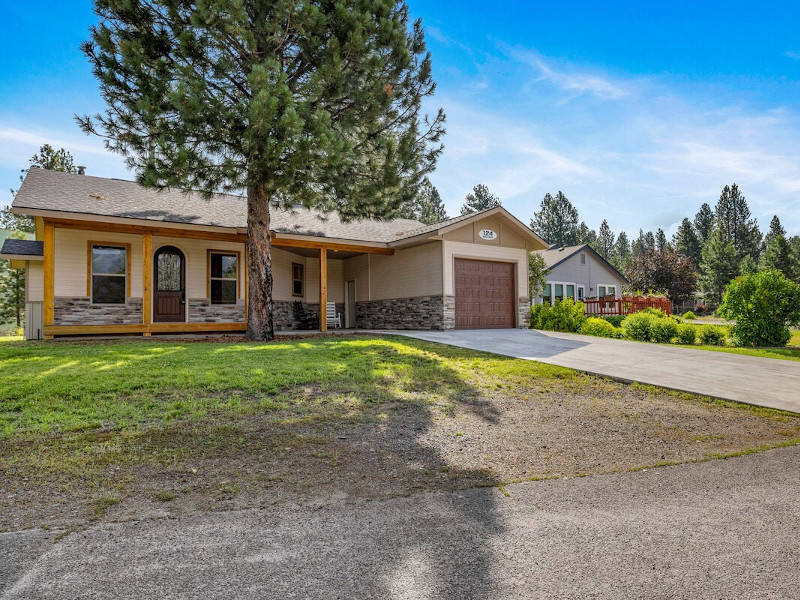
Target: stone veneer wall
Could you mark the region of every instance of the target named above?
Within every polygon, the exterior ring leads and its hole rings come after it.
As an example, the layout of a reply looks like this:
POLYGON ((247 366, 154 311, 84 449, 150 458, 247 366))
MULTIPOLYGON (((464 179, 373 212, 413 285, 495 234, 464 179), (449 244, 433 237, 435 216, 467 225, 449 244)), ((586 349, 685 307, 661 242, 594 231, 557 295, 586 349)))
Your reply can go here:
POLYGON ((201 299, 189 299, 188 304, 188 321, 192 323, 239 323, 244 322, 245 318, 243 300, 236 304, 211 304, 209 299, 205 298, 201 299))
MULTIPOLYGON (((356 324, 358 328, 373 329, 426 329, 437 330, 446 328, 444 312, 445 300, 441 295, 410 298, 402 298, 356 302, 356 324)), ((453 327, 454 325, 454 307, 453 309, 453 327)))
POLYGON ((443 303, 444 304, 443 311, 443 325, 442 329, 448 330, 452 330, 456 328, 455 307, 455 295, 445 295, 443 303))
POLYGON ((518 302, 519 302, 518 328, 530 328, 531 307, 531 303, 529 297, 520 297, 518 302))
POLYGON ((90 297, 55 297, 54 302, 54 325, 101 325, 124 324, 134 324, 142 322, 142 298, 127 298, 125 304, 92 304, 90 297))

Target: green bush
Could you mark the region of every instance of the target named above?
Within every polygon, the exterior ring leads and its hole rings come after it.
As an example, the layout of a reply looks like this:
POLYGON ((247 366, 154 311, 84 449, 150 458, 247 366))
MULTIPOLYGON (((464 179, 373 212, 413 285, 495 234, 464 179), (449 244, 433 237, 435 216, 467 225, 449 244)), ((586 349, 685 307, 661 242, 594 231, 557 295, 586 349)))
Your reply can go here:
POLYGON ((696 340, 697 334, 696 328, 693 324, 685 323, 678 326, 677 338, 677 342, 684 345, 694 345, 696 340))
POLYGON ((733 343, 738 346, 785 346, 791 338, 789 327, 800 325, 800 286, 775 269, 738 277, 729 284, 725 292, 722 303, 718 310, 719 315, 736 322, 731 329, 733 343))
POLYGON ((611 338, 618 337, 617 328, 607 321, 601 318, 589 317, 581 327, 580 333, 593 336, 611 338))
POLYGON ((660 309, 655 308, 649 307, 643 309, 638 313, 650 315, 659 318, 663 318, 667 317, 666 313, 660 309))
POLYGON ((609 315, 607 316, 602 316, 601 318, 606 321, 613 325, 613 326, 617 328, 621 327, 623 321, 625 317, 624 315, 609 315))
POLYGON ((692 320, 696 319, 696 317, 695 313, 691 311, 686 311, 682 316, 682 318, 688 320, 692 320))
POLYGON ((579 331, 586 320, 585 314, 585 305, 581 302, 576 302, 569 297, 564 300, 557 302, 551 307, 547 307, 543 304, 543 309, 540 314, 541 329, 554 331, 569 332, 575 333, 579 331))
POLYGON ((533 329, 542 329, 541 324, 541 315, 543 311, 550 307, 543 304, 536 304, 531 307, 530 328, 533 329))
POLYGON ((652 324, 656 317, 643 311, 627 315, 622 322, 622 327, 626 338, 638 341, 650 341, 652 324))
POLYGON ((678 335, 678 324, 673 320, 669 318, 654 318, 651 324, 650 331, 650 340, 659 343, 670 343, 672 339, 678 335))
POLYGON ((705 345, 716 345, 721 346, 725 344, 726 332, 725 328, 714 325, 708 324, 700 327, 698 331, 698 337, 701 343, 705 345))

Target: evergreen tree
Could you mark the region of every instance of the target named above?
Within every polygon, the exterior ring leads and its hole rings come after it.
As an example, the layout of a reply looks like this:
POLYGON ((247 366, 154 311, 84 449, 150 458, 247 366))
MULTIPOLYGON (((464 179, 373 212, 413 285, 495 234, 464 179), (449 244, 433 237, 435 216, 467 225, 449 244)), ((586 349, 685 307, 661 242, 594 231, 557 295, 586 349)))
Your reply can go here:
POLYGON ((598 234, 596 251, 607 260, 611 258, 614 251, 615 235, 610 228, 605 218, 601 224, 598 234))
POLYGON ((639 231, 639 235, 636 240, 634 240, 631 246, 631 253, 632 257, 639 256, 644 254, 649 251, 655 251, 656 247, 655 236, 651 231, 645 232, 641 229, 639 231))
POLYGON ((765 237, 764 242, 764 249, 766 250, 771 244, 774 239, 779 236, 783 236, 786 237, 786 231, 783 227, 777 215, 774 215, 770 223, 769 230, 765 237))
POLYGON ((435 91, 421 21, 411 24, 405 1, 384 0, 362 3, 209 0, 202 2, 95 0, 98 23, 82 48, 99 80, 107 109, 101 116, 77 118, 84 132, 105 136, 108 148, 125 156, 141 184, 154 188, 177 187, 196 189, 207 195, 215 192, 247 190, 247 262, 249 271, 248 338, 273 339, 270 207, 273 202, 289 207, 297 203, 326 212, 337 211, 343 219, 393 216, 414 199, 423 176, 431 171, 440 152, 445 119, 441 109, 431 120, 421 114, 421 102, 435 91))
POLYGON ((591 247, 596 250, 597 240, 597 234, 594 229, 590 229, 582 220, 578 228, 577 241, 578 244, 587 244, 591 247))
POLYGON ((705 244, 709 238, 713 227, 714 216, 711 207, 706 203, 704 203, 696 215, 694 221, 694 226, 701 245, 705 244))
POLYGON ((702 250, 702 258, 700 284, 706 303, 717 307, 721 301, 725 288, 731 280, 738 275, 738 258, 736 250, 721 230, 715 227, 702 250))
POLYGON ((491 194, 487 186, 478 183, 473 189, 474 190, 465 197, 465 202, 460 211, 462 215, 481 211, 500 206, 500 201, 498 197, 491 194))
POLYGON ((760 264, 760 269, 765 270, 770 269, 780 271, 788 278, 800 284, 800 264, 798 264, 791 247, 784 235, 778 234, 772 240, 761 257, 760 264))
POLYGON ((751 213, 744 196, 735 183, 730 186, 725 186, 721 193, 718 203, 715 208, 715 227, 720 230, 723 236, 733 245, 737 252, 738 260, 741 261, 747 255, 757 260, 759 255, 762 236, 755 219, 751 219, 751 213))
POLYGON ((618 234, 611 258, 611 264, 619 271, 623 273, 631 256, 631 249, 627 234, 627 233, 623 231, 618 234))
POLYGON ((700 240, 692 223, 688 218, 684 218, 673 238, 673 243, 676 254, 691 260, 697 270, 701 262, 701 254, 702 248, 700 240))
POLYGON ((539 211, 535 213, 530 225, 531 229, 550 244, 560 246, 569 246, 578 244, 580 237, 578 222, 578 211, 560 190, 554 199, 548 192, 544 197, 539 211))
MULTIPOLYGON (((14 321, 17 328, 21 327, 23 319, 25 303, 25 269, 12 269, 10 261, 0 259, 0 324, 14 321)), ((23 235, 18 231, 8 236, 17 239, 24 239, 23 235)))
MULTIPOLYGON (((49 170, 73 173, 77 173, 72 155, 63 148, 56 150, 47 143, 39 148, 39 154, 34 154, 29 160, 32 166, 49 170)), ((29 232, 34 232, 34 218, 27 216, 16 215, 11 212, 10 205, 0 209, 0 229, 15 230, 29 232)), ((24 175, 28 169, 21 169, 20 181, 24 180, 24 175)), ((11 189, 12 196, 16 196, 16 190, 11 189)))
POLYGON ((432 224, 441 222, 448 218, 442 199, 438 191, 426 177, 423 181, 410 217, 426 224, 432 224))
POLYGON ((661 228, 658 228, 655 237, 655 247, 658 252, 666 252, 668 244, 666 236, 664 232, 661 228))

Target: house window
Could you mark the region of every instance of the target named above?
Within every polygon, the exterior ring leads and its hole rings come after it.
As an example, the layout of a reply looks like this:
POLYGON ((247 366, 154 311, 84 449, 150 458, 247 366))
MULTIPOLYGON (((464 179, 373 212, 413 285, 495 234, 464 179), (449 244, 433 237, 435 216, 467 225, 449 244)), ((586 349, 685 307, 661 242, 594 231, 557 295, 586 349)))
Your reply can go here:
POLYGON ((212 304, 236 304, 238 296, 238 253, 210 252, 210 300, 212 304))
POLYGON ((580 263, 581 265, 585 265, 586 263, 586 255, 584 254, 580 254, 580 263))
POLYGON ((582 286, 577 286, 577 300, 582 302, 585 298, 585 286, 580 285, 582 286))
POLYGON ((598 297, 601 298, 608 296, 616 296, 615 286, 598 286, 598 297))
POLYGON ((552 304, 551 297, 551 289, 552 287, 550 283, 546 283, 542 289, 542 299, 543 303, 548 304, 552 304))
POLYGON ((575 298, 575 285, 571 284, 567 284, 566 287, 566 297, 570 298, 574 300, 575 298))
POLYGON ((607 286, 606 291, 607 295, 616 297, 616 293, 615 286, 607 286))
POLYGON ((304 269, 303 265, 296 263, 292 263, 292 295, 296 297, 302 297, 304 294, 304 269))
POLYGON ((92 303, 99 304, 124 304, 126 299, 127 279, 128 248, 115 246, 94 244, 91 247, 91 295, 92 303))
POLYGON ((554 284, 554 303, 563 300, 564 296, 564 288, 563 284, 558 284, 554 284))

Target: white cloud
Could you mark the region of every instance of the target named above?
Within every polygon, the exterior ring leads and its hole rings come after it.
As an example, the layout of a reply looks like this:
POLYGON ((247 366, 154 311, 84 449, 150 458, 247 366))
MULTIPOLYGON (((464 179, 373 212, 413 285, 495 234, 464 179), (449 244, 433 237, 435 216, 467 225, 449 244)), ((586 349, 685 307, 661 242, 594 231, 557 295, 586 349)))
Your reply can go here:
POLYGON ((793 60, 800 60, 800 52, 796 51, 790 50, 786 52, 785 51, 785 56, 793 60))

